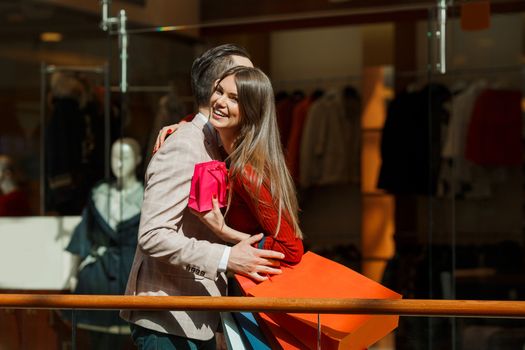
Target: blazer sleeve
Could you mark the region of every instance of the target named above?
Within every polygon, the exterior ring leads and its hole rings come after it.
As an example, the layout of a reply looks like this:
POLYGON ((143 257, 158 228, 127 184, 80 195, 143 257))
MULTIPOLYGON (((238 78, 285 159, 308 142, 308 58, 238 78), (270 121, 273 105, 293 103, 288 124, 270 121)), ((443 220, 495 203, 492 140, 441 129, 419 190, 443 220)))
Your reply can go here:
MULTIPOLYGON (((202 139, 185 131, 195 126, 188 125, 166 140, 165 144, 159 149, 150 162, 146 175, 146 183, 139 230, 138 246, 145 255, 189 270, 196 271, 202 276, 213 280, 217 279, 219 262, 227 246, 221 244, 213 243, 205 239, 208 229, 202 224, 187 210, 187 206, 191 182, 195 164, 202 161, 209 160, 203 152, 202 139)), ((209 237, 213 237, 213 233, 209 232, 209 237)))
POLYGON ((270 191, 262 184, 259 195, 259 201, 254 201, 241 181, 245 181, 248 188, 251 192, 256 192, 255 187, 248 184, 248 180, 239 180, 234 182, 235 190, 247 205, 257 218, 265 236, 259 243, 258 248, 277 251, 283 253, 285 256, 282 262, 292 265, 299 263, 304 252, 303 243, 301 239, 296 237, 294 228, 286 219, 284 213, 281 217, 279 230, 275 236, 279 216, 278 212, 272 202, 272 197, 270 191))

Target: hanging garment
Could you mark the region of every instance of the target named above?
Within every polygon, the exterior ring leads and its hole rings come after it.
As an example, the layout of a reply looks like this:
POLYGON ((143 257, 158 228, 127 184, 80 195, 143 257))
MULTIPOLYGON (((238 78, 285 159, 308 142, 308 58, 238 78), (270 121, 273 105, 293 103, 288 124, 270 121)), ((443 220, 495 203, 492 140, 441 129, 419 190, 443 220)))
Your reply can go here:
POLYGON ((464 197, 473 187, 472 168, 473 164, 465 159, 465 149, 467 133, 471 119, 474 104, 480 92, 486 84, 484 81, 479 81, 472 84, 466 89, 451 99, 451 103, 449 123, 446 128, 442 152, 442 163, 440 169, 438 192, 438 196, 450 196, 453 191, 455 196, 464 197))
POLYGON ((353 124, 346 114, 341 91, 331 91, 313 103, 308 112, 301 141, 300 162, 300 185, 305 188, 314 185, 342 184, 351 182, 352 175, 351 164, 353 164, 352 158, 360 152, 352 152, 352 142, 361 132, 352 128, 353 124))
POLYGON ((523 158, 522 133, 521 102, 521 92, 516 90, 502 90, 486 89, 480 93, 475 103, 470 124, 468 130, 465 153, 466 158, 476 164, 483 166, 522 166, 523 158))
POLYGON ((78 100, 70 97, 53 98, 53 113, 46 128, 45 143, 45 162, 47 191, 46 196, 46 209, 56 211, 64 215, 81 213, 89 189, 85 188, 82 172, 82 145, 81 141, 84 137, 84 123, 78 100))
POLYGON ((104 172, 104 122, 96 103, 91 101, 82 109, 77 99, 70 97, 54 97, 53 102, 53 113, 46 128, 45 149, 46 188, 46 211, 55 211, 63 215, 79 215, 86 202, 90 190, 95 183, 103 178, 104 172))
POLYGON ((292 115, 295 104, 292 97, 286 97, 276 103, 276 113, 278 126, 280 135, 281 143, 284 147, 287 143, 289 136, 291 128, 292 122, 292 115))
MULTIPOLYGON (((78 282, 74 291, 75 294, 91 294, 120 295, 124 294, 128 277, 132 264, 137 243, 140 212, 124 219, 113 225, 107 220, 110 210, 104 214, 102 209, 97 207, 92 195, 82 214, 82 219, 80 223, 75 229, 70 242, 66 250, 80 257, 81 261, 78 271, 77 278, 78 282)), ((128 326, 126 322, 120 318, 117 311, 99 311, 79 310, 74 313, 79 327, 109 333, 120 333, 123 326, 128 326)), ((130 194, 129 198, 134 198, 134 205, 140 206, 143 189, 141 185, 130 194)), ((108 184, 103 183, 92 190, 94 192, 110 188, 108 184)), ((64 317, 69 317, 69 313, 64 313, 64 317)), ((108 198, 108 203, 112 203, 111 198, 108 198)), ((122 212, 130 212, 123 208, 122 212)))
POLYGON ((441 160, 441 132, 442 124, 448 121, 448 113, 444 106, 444 102, 450 98, 450 92, 445 86, 438 84, 429 84, 420 91, 412 92, 404 92, 398 95, 389 105, 381 139, 381 154, 382 162, 377 187, 395 194, 413 194, 434 195, 436 191, 441 160))
POLYGON ((292 115, 292 121, 290 133, 286 148, 286 161, 291 175, 295 183, 299 183, 300 174, 299 176, 300 152, 301 141, 308 111, 311 105, 313 100, 310 96, 301 101, 294 107, 292 115))

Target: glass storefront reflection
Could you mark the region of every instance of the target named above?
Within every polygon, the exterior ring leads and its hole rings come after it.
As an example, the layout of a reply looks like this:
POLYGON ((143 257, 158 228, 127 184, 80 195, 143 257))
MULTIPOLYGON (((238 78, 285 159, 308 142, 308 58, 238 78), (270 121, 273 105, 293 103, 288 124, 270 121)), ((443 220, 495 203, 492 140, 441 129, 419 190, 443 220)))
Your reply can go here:
MULTIPOLYGON (((427 14, 408 20, 394 19, 389 22, 308 28, 289 28, 231 36, 210 31, 200 39, 161 35, 130 35, 129 92, 124 96, 119 93, 118 44, 115 36, 108 38, 98 27, 98 20, 75 12, 81 30, 76 32, 64 15, 55 19, 68 28, 59 42, 40 41, 40 35, 24 36, 21 27, 9 16, 8 27, 22 36, 18 43, 0 43, 0 98, 3 108, 0 136, 0 285, 2 291, 120 294, 127 276, 140 209, 143 174, 160 127, 177 122, 194 111, 188 74, 194 57, 204 47, 231 40, 246 45, 255 62, 271 75, 282 116, 281 127, 290 167, 300 168, 300 149, 309 151, 314 176, 324 159, 322 142, 337 141, 333 135, 321 135, 327 114, 337 110, 318 109, 311 132, 321 136, 309 145, 289 141, 300 133, 292 120, 296 114, 306 118, 312 105, 344 91, 360 103, 339 106, 348 122, 332 129, 349 136, 342 156, 351 168, 340 182, 327 184, 315 179, 302 185, 300 171, 294 172, 303 211, 301 220, 309 249, 344 264, 380 282, 408 298, 521 300, 525 299, 523 133, 525 65, 523 8, 501 14, 496 3, 487 23, 468 22, 468 2, 447 8, 447 74, 438 74, 435 68, 437 51, 427 14), (135 187, 124 188, 118 183, 124 169, 125 148, 111 154, 116 140, 133 140, 134 167, 135 187), (45 70, 53 65, 63 69, 45 70)), ((401 317, 397 331, 371 349, 515 349, 523 345, 523 322, 509 319, 473 319, 401 317)), ((37 323, 50 325, 47 331, 49 344, 91 343, 100 324, 89 323, 82 313, 47 311, 0 310, 0 329, 4 329, 6 348, 31 348, 24 335, 35 329, 37 323), (78 325, 77 334, 71 338, 71 323, 78 325)), ((117 317, 92 311, 93 319, 107 317, 103 327, 121 327, 117 317)), ((34 32, 42 33, 42 23, 35 24, 34 32)))

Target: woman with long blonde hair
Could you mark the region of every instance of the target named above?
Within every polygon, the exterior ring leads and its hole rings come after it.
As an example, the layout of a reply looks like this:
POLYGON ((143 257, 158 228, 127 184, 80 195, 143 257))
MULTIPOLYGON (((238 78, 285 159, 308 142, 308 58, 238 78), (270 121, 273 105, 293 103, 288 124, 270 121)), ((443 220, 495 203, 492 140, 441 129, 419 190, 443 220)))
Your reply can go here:
POLYGON ((260 69, 247 67, 234 67, 223 74, 216 84, 210 100, 211 108, 210 122, 215 129, 226 154, 226 162, 229 166, 230 187, 227 210, 224 217, 220 210, 217 199, 213 200, 213 209, 205 213, 195 213, 220 237, 227 242, 236 243, 250 235, 264 233, 264 238, 259 242, 258 247, 282 252, 286 255, 282 262, 292 264, 299 262, 303 253, 302 235, 298 220, 298 204, 293 182, 286 166, 278 131, 273 90, 269 79, 260 69))

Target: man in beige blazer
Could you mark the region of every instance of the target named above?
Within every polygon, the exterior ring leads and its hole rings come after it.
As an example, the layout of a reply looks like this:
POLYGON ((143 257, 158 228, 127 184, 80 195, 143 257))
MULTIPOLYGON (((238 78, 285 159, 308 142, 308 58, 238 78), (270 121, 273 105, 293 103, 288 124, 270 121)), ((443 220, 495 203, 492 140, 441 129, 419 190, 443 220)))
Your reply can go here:
MULTIPOLYGON (((187 207, 191 180, 195 164, 216 159, 222 159, 217 136, 212 126, 208 124, 209 102, 213 82, 227 69, 235 65, 253 66, 245 50, 233 45, 227 44, 212 48, 196 59, 192 67, 192 84, 199 111, 191 122, 180 125, 175 136, 168 138, 150 161, 145 178, 146 184, 139 231, 138 244, 126 291, 126 295, 179 296, 217 296, 226 295, 227 281, 225 275, 226 270, 247 275, 260 280, 263 274, 272 274, 281 272, 271 260, 284 257, 281 253, 256 249, 252 247, 263 235, 254 236, 230 248, 221 242, 187 207)), ((215 334, 220 321, 218 312, 170 311, 135 311, 123 310, 120 315, 131 323, 133 340, 140 349, 215 349, 215 334)))

